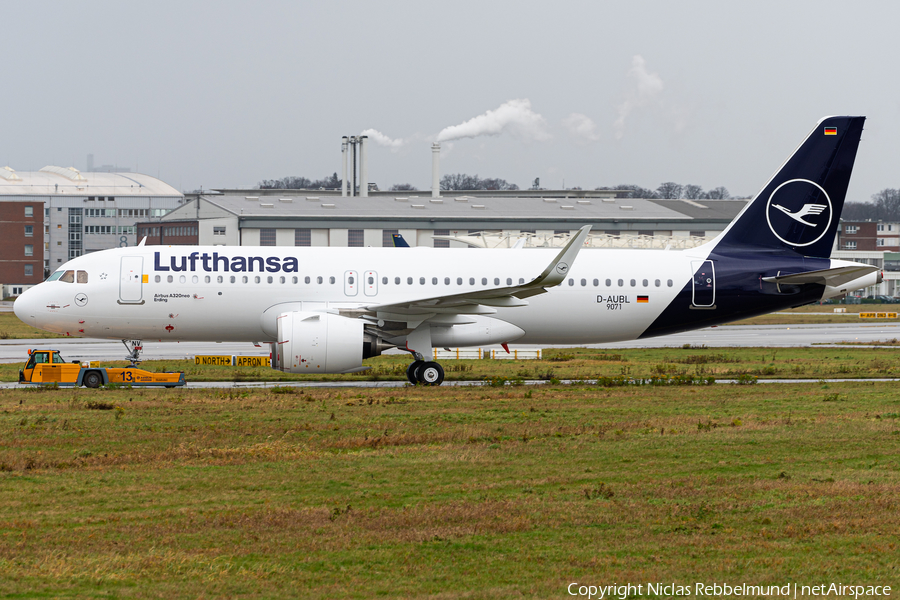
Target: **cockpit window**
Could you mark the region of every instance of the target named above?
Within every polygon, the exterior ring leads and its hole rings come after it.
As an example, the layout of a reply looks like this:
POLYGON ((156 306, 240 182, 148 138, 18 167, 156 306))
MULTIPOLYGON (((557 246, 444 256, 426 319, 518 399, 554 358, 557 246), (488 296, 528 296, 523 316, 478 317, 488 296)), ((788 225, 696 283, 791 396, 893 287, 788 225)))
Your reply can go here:
POLYGON ((59 280, 65 282, 69 283, 73 283, 75 279, 75 270, 67 270, 60 278, 59 280))
POLYGON ((77 273, 77 283, 88 283, 88 273, 85 271, 78 270, 77 273))
POLYGON ((57 280, 63 275, 64 271, 60 270, 53 273, 47 280, 48 281, 53 281, 57 280))

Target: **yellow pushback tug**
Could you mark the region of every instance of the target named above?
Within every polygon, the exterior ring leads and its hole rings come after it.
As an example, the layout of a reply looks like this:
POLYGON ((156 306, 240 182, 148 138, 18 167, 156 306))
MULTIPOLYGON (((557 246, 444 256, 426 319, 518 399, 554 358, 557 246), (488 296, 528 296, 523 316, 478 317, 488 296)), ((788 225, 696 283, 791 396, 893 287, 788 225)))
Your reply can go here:
POLYGON ((168 388, 185 385, 184 372, 168 373, 156 373, 143 370, 134 366, 106 368, 78 362, 66 363, 62 358, 58 350, 34 349, 29 351, 29 358, 23 369, 19 373, 19 384, 56 384, 62 386, 85 386, 89 388, 95 388, 109 383, 134 386, 163 386, 168 388))

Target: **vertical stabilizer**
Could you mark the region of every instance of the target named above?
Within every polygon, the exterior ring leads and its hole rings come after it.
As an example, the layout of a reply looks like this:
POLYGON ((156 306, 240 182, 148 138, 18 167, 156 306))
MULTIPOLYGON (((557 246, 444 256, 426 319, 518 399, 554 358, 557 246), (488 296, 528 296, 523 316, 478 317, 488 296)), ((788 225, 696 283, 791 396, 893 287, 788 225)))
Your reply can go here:
POLYGON ((865 117, 836 116, 822 119, 799 147, 748 205, 719 237, 714 251, 749 250, 793 251, 804 256, 827 258, 831 253, 860 139, 865 117))

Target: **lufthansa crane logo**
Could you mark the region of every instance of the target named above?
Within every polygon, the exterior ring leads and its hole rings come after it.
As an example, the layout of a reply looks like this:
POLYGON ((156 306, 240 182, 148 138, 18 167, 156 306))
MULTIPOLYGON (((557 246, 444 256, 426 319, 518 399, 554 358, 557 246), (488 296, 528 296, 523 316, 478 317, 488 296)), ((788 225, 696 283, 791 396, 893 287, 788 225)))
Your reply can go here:
POLYGON ((766 209, 766 217, 770 230, 782 242, 795 247, 809 246, 823 238, 827 232, 832 220, 832 203, 826 191, 819 185, 807 179, 793 179, 780 184, 769 197, 766 209))
POLYGON ((567 273, 568 271, 568 266, 566 263, 562 262, 557 265, 556 269, 558 273, 563 274, 567 273))
POLYGON ((79 293, 75 296, 74 300, 77 306, 82 307, 86 305, 88 301, 87 295, 83 293, 79 293))

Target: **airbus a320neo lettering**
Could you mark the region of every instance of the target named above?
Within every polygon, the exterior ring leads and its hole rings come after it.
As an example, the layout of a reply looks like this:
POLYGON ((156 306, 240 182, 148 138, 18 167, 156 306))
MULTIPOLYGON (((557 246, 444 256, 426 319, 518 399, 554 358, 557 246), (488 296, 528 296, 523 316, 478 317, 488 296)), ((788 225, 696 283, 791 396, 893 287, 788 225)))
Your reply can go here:
POLYGON ((586 344, 645 338, 705 327, 814 302, 878 283, 882 276, 874 266, 829 259, 865 118, 840 116, 822 119, 793 154, 719 237, 701 246, 685 250, 583 249, 589 227, 582 228, 563 249, 450 249, 139 246, 106 250, 75 258, 17 299, 14 310, 20 319, 43 330, 77 336, 130 340, 241 341, 271 344, 273 368, 295 373, 350 373, 363 370, 363 360, 395 346, 411 353, 413 360, 407 372, 410 382, 441 384, 444 370, 434 360, 433 348, 507 344, 586 344))

